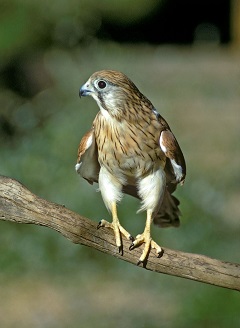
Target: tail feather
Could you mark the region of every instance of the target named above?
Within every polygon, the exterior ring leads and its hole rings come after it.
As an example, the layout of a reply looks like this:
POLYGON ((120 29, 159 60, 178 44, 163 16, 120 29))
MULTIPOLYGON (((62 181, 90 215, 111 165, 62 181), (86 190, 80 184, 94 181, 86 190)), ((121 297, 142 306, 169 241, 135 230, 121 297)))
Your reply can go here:
POLYGON ((171 226, 178 227, 180 224, 179 215, 180 217, 181 213, 178 207, 180 203, 178 199, 169 193, 170 192, 166 189, 163 200, 158 212, 154 218, 154 224, 155 224, 160 227, 167 227, 171 226))

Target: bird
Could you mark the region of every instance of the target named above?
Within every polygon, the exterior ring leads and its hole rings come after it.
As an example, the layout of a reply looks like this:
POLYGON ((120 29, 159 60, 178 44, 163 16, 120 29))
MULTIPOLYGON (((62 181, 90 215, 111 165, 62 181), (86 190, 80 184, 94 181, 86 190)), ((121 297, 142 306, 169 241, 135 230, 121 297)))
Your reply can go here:
POLYGON ((180 219, 179 200, 172 195, 178 184, 182 185, 185 181, 186 171, 186 163, 180 147, 166 120, 162 117, 148 98, 142 94, 135 84, 124 73, 114 70, 101 70, 92 74, 79 90, 79 97, 90 96, 95 100, 99 108, 91 128, 82 138, 79 145, 77 163, 74 168, 81 176, 91 184, 98 183, 102 198, 112 217, 112 223, 102 219, 96 228, 111 228, 114 232, 116 245, 120 253, 123 253, 123 236, 130 241, 129 249, 131 250, 143 244, 143 249, 137 265, 144 264, 153 248, 156 252, 157 257, 161 257, 165 251, 151 238, 151 228, 152 222, 160 227, 179 226, 180 219), (146 211, 146 221, 143 233, 139 234, 134 238, 120 223, 117 210, 117 206, 125 193, 139 199, 141 204, 139 211, 146 211))

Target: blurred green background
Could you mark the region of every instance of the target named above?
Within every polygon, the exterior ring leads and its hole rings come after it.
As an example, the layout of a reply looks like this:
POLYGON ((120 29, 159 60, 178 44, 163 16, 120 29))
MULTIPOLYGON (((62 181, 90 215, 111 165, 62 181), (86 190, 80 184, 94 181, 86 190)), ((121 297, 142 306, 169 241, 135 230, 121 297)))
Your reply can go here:
MULTIPOLYGON (((202 254, 226 261, 239 263, 240 235, 239 171, 240 163, 239 141, 240 137, 240 51, 232 45, 229 32, 222 33, 223 25, 198 21, 194 30, 189 29, 192 39, 181 38, 183 32, 168 37, 169 42, 162 43, 160 38, 171 29, 148 31, 160 37, 159 41, 141 40, 139 26, 158 14, 174 13, 167 5, 168 1, 144 0, 114 2, 105 0, 100 2, 94 0, 30 1, 0 1, 0 174, 17 179, 39 196, 61 204, 98 222, 100 218, 110 219, 99 192, 76 174, 74 169, 78 144, 82 136, 89 128, 98 110, 97 106, 92 99, 78 99, 78 89, 94 71, 102 69, 117 69, 128 75, 168 121, 178 139, 186 158, 188 172, 185 184, 176 193, 181 202, 182 219, 180 229, 159 229, 153 226, 153 237, 164 247, 202 254), (122 40, 128 35, 121 32, 132 30, 132 40, 122 40), (112 36, 108 32, 114 31, 120 34, 112 36)), ((149 272, 86 247, 72 244, 57 233, 47 228, 1 222, 0 237, 0 327, 7 327, 168 327, 240 327, 240 298, 237 292, 182 279, 149 272)), ((145 213, 136 215, 139 202, 126 196, 119 207, 120 221, 134 236, 143 230, 145 222, 145 213)), ((174 17, 169 25, 174 26, 174 17)), ((182 21, 183 26, 187 26, 187 21, 182 21)))

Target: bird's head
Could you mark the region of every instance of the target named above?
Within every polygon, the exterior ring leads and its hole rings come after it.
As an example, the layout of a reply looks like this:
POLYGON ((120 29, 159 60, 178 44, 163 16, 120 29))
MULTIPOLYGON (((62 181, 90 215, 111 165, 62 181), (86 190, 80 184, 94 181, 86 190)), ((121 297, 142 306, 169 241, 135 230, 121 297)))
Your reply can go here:
POLYGON ((138 89, 135 85, 127 76, 120 72, 111 70, 103 70, 94 73, 83 86, 79 89, 79 95, 80 97, 89 95, 94 98, 98 105, 101 111, 108 111, 110 115, 117 117, 121 117, 128 114, 129 109, 133 106, 136 108, 141 108, 141 102, 144 101, 145 103, 152 104, 147 99, 138 89))

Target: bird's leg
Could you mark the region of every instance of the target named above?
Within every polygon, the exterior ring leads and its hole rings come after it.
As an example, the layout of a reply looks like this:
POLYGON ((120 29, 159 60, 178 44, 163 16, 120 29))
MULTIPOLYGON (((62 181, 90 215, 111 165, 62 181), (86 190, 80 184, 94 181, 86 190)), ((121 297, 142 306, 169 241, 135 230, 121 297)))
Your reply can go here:
POLYGON ((156 242, 152 240, 150 230, 151 224, 153 219, 152 216, 152 210, 147 210, 147 218, 145 228, 143 233, 136 236, 136 238, 132 243, 129 249, 131 250, 136 247, 144 243, 146 243, 145 244, 141 257, 139 258, 138 265, 144 262, 151 249, 156 249, 156 250, 158 257, 160 257, 162 253, 162 249, 161 248, 156 242))
POLYGON ((121 234, 123 235, 129 240, 133 242, 134 238, 122 227, 119 221, 117 214, 117 209, 116 202, 112 202, 111 207, 112 219, 112 223, 109 222, 105 220, 101 220, 98 225, 97 228, 103 227, 112 228, 114 232, 115 235, 116 245, 118 248, 120 253, 122 253, 122 247, 123 249, 121 234))

